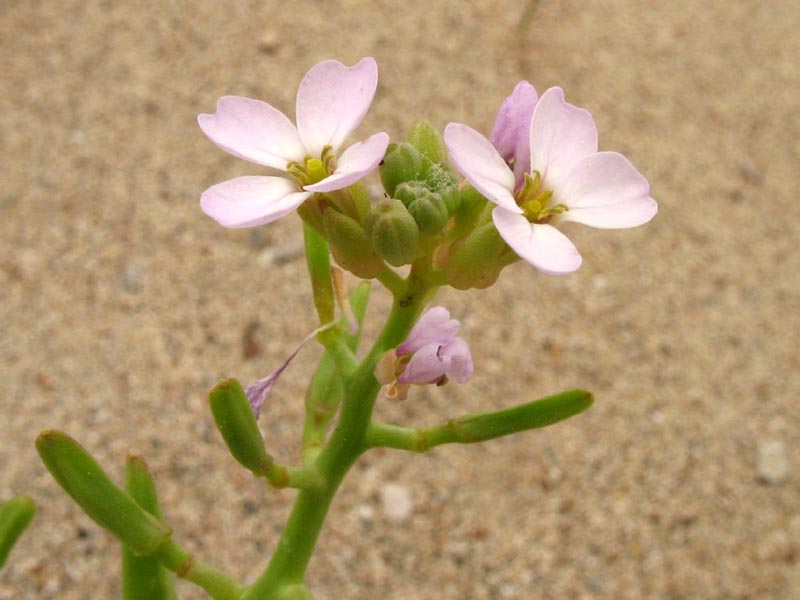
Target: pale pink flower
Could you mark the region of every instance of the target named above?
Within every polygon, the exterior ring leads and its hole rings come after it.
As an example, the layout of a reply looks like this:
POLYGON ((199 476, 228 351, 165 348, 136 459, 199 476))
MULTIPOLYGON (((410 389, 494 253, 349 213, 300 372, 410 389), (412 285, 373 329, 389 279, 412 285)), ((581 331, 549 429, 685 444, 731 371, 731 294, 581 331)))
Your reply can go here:
POLYGON ((361 122, 371 103, 377 87, 377 65, 372 57, 366 57, 350 68, 335 60, 326 60, 312 67, 301 80, 296 99, 296 126, 281 112, 266 102, 237 96, 224 96, 218 100, 216 113, 199 115, 198 122, 204 133, 220 148, 233 155, 290 174, 292 178, 269 176, 252 176, 238 177, 210 187, 201 196, 201 206, 204 212, 226 227, 250 227, 270 222, 292 212, 315 192, 329 192, 347 187, 374 170, 384 155, 389 141, 388 134, 381 132, 350 146, 339 155, 342 144, 361 122))
POLYGON ((535 105, 529 131, 530 164, 522 185, 518 186, 514 174, 496 147, 479 133, 463 124, 451 123, 445 128, 444 137, 452 163, 480 193, 497 205, 492 214, 494 223, 501 236, 519 256, 541 271, 552 274, 562 274, 576 271, 583 260, 575 247, 554 225, 571 221, 598 228, 630 228, 649 222, 657 212, 657 204, 650 196, 648 182, 623 155, 613 152, 597 152, 597 130, 589 112, 565 102, 562 89, 555 87, 547 90, 535 105))
POLYGON ((463 339, 457 336, 460 326, 459 322, 450 318, 449 311, 443 307, 433 307, 424 313, 409 334, 408 338, 389 357, 393 365, 381 365, 380 369, 383 374, 377 375, 380 383, 391 383, 395 377, 398 384, 422 384, 433 383, 442 384, 450 377, 460 384, 467 383, 473 372, 473 365, 469 347, 463 339))
POLYGON ((509 166, 514 170, 517 187, 523 183, 524 173, 528 170, 530 163, 530 125, 534 109, 538 99, 538 95, 534 87, 528 81, 521 81, 515 87, 511 95, 504 100, 498 112, 492 132, 489 139, 509 166))

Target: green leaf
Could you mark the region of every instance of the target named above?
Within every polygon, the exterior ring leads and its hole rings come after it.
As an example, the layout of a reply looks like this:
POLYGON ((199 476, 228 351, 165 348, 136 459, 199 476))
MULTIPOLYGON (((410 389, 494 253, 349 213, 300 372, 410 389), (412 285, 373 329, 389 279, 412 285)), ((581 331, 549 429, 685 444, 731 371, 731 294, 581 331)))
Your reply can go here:
POLYGON ((47 429, 37 437, 36 446, 42 460, 56 481, 94 521, 112 533, 139 555, 150 555, 169 538, 172 532, 171 528, 147 512, 132 498, 114 483, 85 449, 65 433, 47 429))
POLYGON ((274 460, 267 452, 251 406, 240 383, 234 379, 222 380, 211 392, 209 399, 213 417, 231 453, 238 462, 257 476, 264 476, 269 472, 274 460))
MULTIPOLYGON (((168 572, 155 558, 135 555, 128 547, 122 546, 122 600, 177 600, 177 595, 173 574, 168 572)), ((124 488, 142 508, 158 519, 162 520, 162 512, 159 504, 154 480, 144 460, 138 456, 130 455, 126 461, 124 488)))
POLYGON ((15 543, 27 527, 36 512, 36 507, 32 500, 26 496, 19 495, 9 500, 0 506, 0 567, 2 567, 15 543))

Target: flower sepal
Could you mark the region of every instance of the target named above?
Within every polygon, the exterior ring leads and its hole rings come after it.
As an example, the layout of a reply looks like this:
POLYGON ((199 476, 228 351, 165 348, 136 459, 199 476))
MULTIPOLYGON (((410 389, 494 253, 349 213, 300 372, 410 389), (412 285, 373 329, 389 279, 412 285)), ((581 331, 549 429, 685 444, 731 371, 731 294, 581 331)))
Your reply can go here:
POLYGON ((448 284, 456 289, 465 290, 473 288, 484 289, 494 284, 503 268, 519 259, 513 252, 500 235, 492 220, 481 223, 465 236, 453 243, 447 251, 444 260, 443 270, 448 284))
POLYGON ((397 186, 403 183, 422 179, 426 171, 423 165, 423 158, 419 151, 410 143, 403 142, 398 144, 391 144, 388 148, 383 160, 379 167, 380 178, 386 192, 390 197, 394 197, 397 186))
POLYGON ((406 207, 422 233, 433 236, 441 231, 449 219, 449 213, 446 203, 440 194, 432 191, 414 182, 408 182, 398 186, 395 191, 395 197, 401 201, 406 207))
POLYGON ((363 279, 373 279, 381 272, 385 265, 383 261, 369 243, 364 227, 356 220, 329 207, 322 215, 323 233, 329 244, 332 253, 337 263, 344 269, 363 279))
POLYGON ((419 241, 419 228, 415 220, 401 201, 394 199, 384 199, 375 204, 365 219, 364 228, 370 244, 379 255, 390 264, 394 266, 403 266, 411 263, 420 254, 419 241))
POLYGON ((447 160, 447 152, 442 135, 429 121, 419 121, 412 126, 408 134, 407 141, 418 150, 421 155, 431 163, 438 164, 444 164, 447 160))

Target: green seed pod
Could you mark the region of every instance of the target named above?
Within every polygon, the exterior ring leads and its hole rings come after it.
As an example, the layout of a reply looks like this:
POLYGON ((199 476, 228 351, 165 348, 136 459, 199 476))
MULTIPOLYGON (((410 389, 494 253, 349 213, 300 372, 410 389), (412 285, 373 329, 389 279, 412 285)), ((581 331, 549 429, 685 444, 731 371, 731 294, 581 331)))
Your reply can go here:
POLYGON ((408 135, 407 141, 415 147, 420 153, 423 156, 433 163, 445 163, 447 160, 447 153, 442 136, 436 128, 429 121, 419 121, 413 125, 408 135))
POLYGON ((499 276, 500 272, 506 263, 500 260, 501 255, 506 251, 507 247, 505 242, 500 236, 493 223, 489 221, 454 243, 449 250, 444 268, 444 272, 449 285, 460 290, 475 288, 483 289, 493 284, 499 276))
POLYGON ((435 235, 440 232, 446 223, 449 217, 449 213, 446 205, 440 194, 422 188, 417 193, 414 199, 407 205, 409 213, 411 214, 422 232, 428 235, 435 235))
POLYGON ((423 158, 417 149, 409 143, 391 144, 379 168, 380 177, 385 190, 388 195, 393 197, 397 186, 402 183, 420 178, 424 173, 423 158))
POLYGON ((169 539, 172 529, 144 510, 134 499, 113 483, 89 453, 73 439, 60 431, 46 430, 37 437, 36 446, 40 457, 56 481, 94 521, 115 535, 124 544, 139 555, 150 555, 169 539))
POLYGON ((331 251, 337 263, 346 270, 363 279, 374 279, 384 267, 384 263, 375 251, 371 248, 362 225, 355 220, 329 207, 323 214, 323 225, 325 236, 329 243, 331 251))
POLYGON ((410 264, 415 259, 419 252, 419 229, 417 224, 401 201, 396 199, 384 199, 375 204, 365 220, 365 229, 367 237, 370 243, 380 256, 393 266, 399 266, 410 264))
POLYGON ((210 393, 209 400, 212 413, 216 424, 222 435, 225 442, 234 458, 243 466, 257 476, 264 476, 272 465, 273 459, 267 452, 251 406, 240 383, 233 378, 219 382, 210 393))
POLYGON ((29 497, 20 495, 15 497, 0 505, 0 568, 4 564, 12 548, 27 527, 36 512, 36 508, 33 502, 29 497))

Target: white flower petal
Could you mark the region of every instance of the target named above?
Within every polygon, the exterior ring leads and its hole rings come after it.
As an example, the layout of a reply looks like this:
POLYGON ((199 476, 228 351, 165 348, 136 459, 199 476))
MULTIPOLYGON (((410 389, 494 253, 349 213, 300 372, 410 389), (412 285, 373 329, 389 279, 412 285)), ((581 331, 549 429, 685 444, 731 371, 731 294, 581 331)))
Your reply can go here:
POLYGON ((267 177, 246 176, 233 179, 214 185, 203 192, 201 196, 201 208, 209 216, 224 226, 232 228, 252 227, 270 222, 292 212, 304 202, 313 193, 299 190, 295 182, 279 177, 267 177))
POLYGON ((312 67, 305 75, 298 89, 296 105, 296 117, 299 134, 309 154, 315 157, 319 157, 324 146, 329 145, 336 151, 351 132, 360 124, 372 101, 377 87, 378 76, 377 65, 373 58, 365 57, 354 66, 348 67, 335 60, 326 60, 312 67))
POLYGON ((305 190, 316 192, 327 192, 345 188, 361 179, 376 168, 384 156, 389 142, 389 135, 383 132, 373 135, 363 142, 359 142, 351 146, 339 157, 335 171, 328 177, 315 184, 304 186, 305 190))
POLYGON ((633 227, 646 223, 654 217, 657 211, 657 204, 650 196, 648 182, 623 155, 613 152, 600 152, 584 159, 574 166, 555 193, 554 201, 566 204, 570 210, 560 215, 560 220, 577 222, 597 228, 626 228, 633 227))
POLYGON ((498 231, 509 246, 524 260, 542 272, 555 275, 573 272, 580 267, 582 260, 580 255, 575 247, 567 237, 551 225, 530 223, 525 217, 505 210, 500 206, 493 210, 492 217, 498 231))
POLYGON ((531 151, 531 171, 536 170, 542 175, 546 186, 551 188, 557 185, 580 160, 597 152, 597 129, 589 112, 565 102, 563 90, 557 86, 547 90, 541 97, 536 106, 531 123, 530 137, 531 151))
POLYGON ((455 167, 480 193, 493 202, 511 212, 522 213, 513 196, 516 178, 495 147, 481 134, 468 126, 458 123, 449 123, 445 129, 444 136, 450 159, 455 167))
POLYGON ((295 127, 284 114, 267 103, 259 100, 235 96, 224 96, 218 100, 215 114, 199 114, 198 122, 203 132, 220 148, 233 155, 246 160, 285 171, 288 163, 294 161, 302 161, 305 155, 305 150, 295 127))

